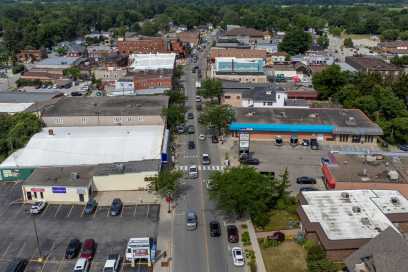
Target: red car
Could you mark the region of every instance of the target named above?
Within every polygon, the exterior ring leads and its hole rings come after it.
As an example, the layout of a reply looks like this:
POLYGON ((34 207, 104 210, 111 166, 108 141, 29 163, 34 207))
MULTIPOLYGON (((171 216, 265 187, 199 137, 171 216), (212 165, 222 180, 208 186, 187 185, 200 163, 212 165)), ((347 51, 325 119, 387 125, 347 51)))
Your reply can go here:
POLYGON ((85 258, 90 260, 93 259, 95 252, 96 248, 96 244, 94 240, 95 239, 88 239, 83 242, 82 250, 80 256, 80 258, 85 258))

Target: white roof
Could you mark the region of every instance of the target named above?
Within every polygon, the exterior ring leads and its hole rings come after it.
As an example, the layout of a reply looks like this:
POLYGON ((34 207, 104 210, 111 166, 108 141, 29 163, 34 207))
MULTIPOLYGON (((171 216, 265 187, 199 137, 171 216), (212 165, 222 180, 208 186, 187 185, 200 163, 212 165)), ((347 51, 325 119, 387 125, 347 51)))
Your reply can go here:
POLYGON ((160 159, 164 127, 162 126, 101 126, 99 127, 66 127, 44 128, 41 132, 34 135, 27 144, 25 148, 19 150, 8 157, 0 166, 1 168, 52 166, 87 165, 106 163, 136 161, 152 159, 160 159), (53 129, 54 135, 49 135, 48 130, 53 129))
POLYGON ((174 69, 176 54, 174 53, 158 53, 156 54, 132 54, 130 55, 131 63, 131 68, 135 70, 147 70, 170 69, 174 69))
POLYGON ((34 103, 0 103, 0 113, 15 113, 24 111, 26 109, 32 105, 34 103))
POLYGON ((394 227, 392 223, 386 216, 387 214, 404 213, 408 213, 408 200, 397 191, 387 190, 347 190, 343 191, 318 191, 302 192, 302 193, 308 204, 302 206, 306 215, 311 222, 319 223, 330 241, 331 240, 358 239, 366 239, 373 238, 390 226, 394 227), (354 207, 358 207, 360 212, 353 211, 354 207), (391 201, 397 199, 397 204, 391 201))

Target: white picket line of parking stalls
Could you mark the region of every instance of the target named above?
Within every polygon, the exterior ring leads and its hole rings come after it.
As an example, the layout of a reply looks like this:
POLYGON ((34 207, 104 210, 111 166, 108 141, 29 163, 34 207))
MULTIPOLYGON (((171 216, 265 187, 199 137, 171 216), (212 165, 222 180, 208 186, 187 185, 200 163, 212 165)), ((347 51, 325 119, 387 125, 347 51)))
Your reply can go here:
MULTIPOLYGON (((223 171, 225 167, 226 166, 219 165, 198 165, 197 167, 199 171, 223 171)), ((187 165, 182 165, 180 166, 175 166, 176 170, 183 171, 188 171, 189 166, 187 165)))

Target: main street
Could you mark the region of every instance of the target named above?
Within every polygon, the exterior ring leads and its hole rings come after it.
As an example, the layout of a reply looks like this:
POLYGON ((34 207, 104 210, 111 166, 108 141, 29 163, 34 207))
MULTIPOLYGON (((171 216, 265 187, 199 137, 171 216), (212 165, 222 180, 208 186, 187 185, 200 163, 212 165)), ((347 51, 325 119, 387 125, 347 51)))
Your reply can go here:
MULTIPOLYGON (((234 245, 228 244, 226 233, 225 222, 220 211, 217 211, 214 203, 208 199, 208 194, 205 183, 212 171, 202 167, 201 158, 203 153, 209 154, 211 161, 211 166, 217 166, 208 168, 221 169, 223 158, 219 157, 218 144, 211 144, 211 135, 208 134, 206 129, 200 126, 198 122, 199 113, 197 110, 195 100, 196 92, 195 83, 197 79, 197 74, 192 74, 192 69, 196 64, 187 64, 184 70, 184 83, 185 93, 188 98, 186 104, 188 112, 193 112, 194 116, 194 120, 188 120, 187 125, 194 125, 196 133, 179 135, 177 141, 177 150, 176 167, 186 169, 190 165, 198 165, 199 171, 199 179, 183 179, 181 189, 181 193, 178 198, 174 216, 175 216, 173 230, 173 271, 184 272, 243 271, 243 269, 233 266, 230 250, 234 245), (198 214, 198 228, 194 231, 187 231, 185 225, 185 214, 188 209, 192 209, 198 214), (218 220, 222 227, 222 233, 221 237, 210 237, 208 223, 212 220, 218 220), (189 150, 187 146, 188 141, 194 141, 196 145, 195 149, 189 150), (207 136, 206 140, 199 140, 199 134, 204 134, 207 136)), ((205 67, 206 58, 208 51, 204 49, 199 58, 199 67, 205 67)))

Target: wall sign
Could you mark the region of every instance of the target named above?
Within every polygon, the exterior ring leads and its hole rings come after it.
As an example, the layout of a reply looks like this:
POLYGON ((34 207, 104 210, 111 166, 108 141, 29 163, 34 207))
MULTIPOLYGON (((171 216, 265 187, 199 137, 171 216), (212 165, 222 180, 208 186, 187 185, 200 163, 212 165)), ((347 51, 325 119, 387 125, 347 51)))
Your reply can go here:
POLYGON ((30 190, 33 192, 43 192, 46 190, 43 188, 31 188, 30 190))
POLYGON ((52 187, 52 192, 55 193, 66 193, 66 187, 52 187))

